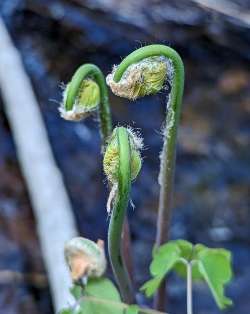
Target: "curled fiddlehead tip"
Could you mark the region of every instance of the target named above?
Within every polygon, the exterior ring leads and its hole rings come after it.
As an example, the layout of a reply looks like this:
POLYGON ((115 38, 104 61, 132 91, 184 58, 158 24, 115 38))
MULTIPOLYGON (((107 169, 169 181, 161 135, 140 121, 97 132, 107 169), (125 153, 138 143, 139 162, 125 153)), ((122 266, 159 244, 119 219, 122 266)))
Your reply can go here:
POLYGON ((112 73, 107 76, 106 81, 110 87, 113 93, 121 97, 122 97, 134 100, 141 97, 159 92, 163 87, 165 81, 167 77, 168 65, 168 61, 165 57, 161 56, 152 56, 144 59, 136 63, 130 65, 127 69, 123 74, 120 80, 117 82, 113 79, 117 68, 116 65, 113 69, 112 73))
POLYGON ((90 115, 92 113, 97 110, 100 103, 100 89, 97 83, 91 79, 84 79, 81 83, 77 94, 73 100, 70 92, 71 86, 71 82, 67 85, 65 90, 64 90, 62 103, 59 109, 61 115, 64 119, 74 121, 79 121, 90 115), (67 105, 72 102, 72 105, 67 105))
MULTIPOLYGON (((116 184, 118 181, 119 156, 119 152, 118 141, 116 135, 117 128, 115 128, 111 136, 104 155, 103 164, 104 171, 108 179, 112 184, 116 184)), ((142 163, 142 160, 140 152, 143 146, 143 141, 141 137, 137 134, 130 128, 127 128, 130 143, 131 151, 131 180, 135 180, 140 171, 142 163)))
POLYGON ((71 276, 73 281, 77 281, 83 278, 88 278, 99 277, 103 275, 106 269, 106 259, 104 249, 104 243, 102 240, 98 240, 97 243, 85 238, 81 237, 75 237, 66 243, 64 251, 66 261, 68 265, 71 272, 71 276))

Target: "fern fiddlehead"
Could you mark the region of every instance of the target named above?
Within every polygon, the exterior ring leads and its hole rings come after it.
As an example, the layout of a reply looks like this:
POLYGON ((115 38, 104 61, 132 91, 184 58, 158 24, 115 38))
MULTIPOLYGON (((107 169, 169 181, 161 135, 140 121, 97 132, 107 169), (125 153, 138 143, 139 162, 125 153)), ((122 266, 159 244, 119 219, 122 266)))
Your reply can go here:
POLYGON ((126 214, 126 210, 128 205, 132 179, 135 179, 139 172, 141 167, 141 159, 139 150, 140 148, 135 135, 129 130, 123 127, 116 127, 113 132, 110 140, 107 146, 103 161, 104 171, 112 187, 111 193, 113 202, 112 210, 108 234, 108 243, 109 255, 113 271, 121 293, 123 301, 127 302, 129 304, 133 303, 134 297, 133 290, 130 277, 127 269, 122 250, 122 244, 123 238, 122 233, 123 225, 126 214))
MULTIPOLYGON (((171 215, 171 204, 173 191, 174 171, 175 167, 177 131, 179 122, 184 86, 184 66, 182 60, 177 52, 173 49, 164 45, 150 45, 141 48, 133 52, 124 59, 113 71, 106 79, 108 84, 116 95, 132 99, 151 94, 155 94, 163 88, 165 79, 170 80, 171 90, 167 104, 167 112, 165 121, 164 140, 161 156, 159 179, 160 189, 157 228, 156 245, 157 247, 166 242, 168 239, 171 215)), ((164 296, 165 286, 160 287, 156 301, 156 309, 164 309, 164 296)))
POLYGON ((61 116, 68 120, 77 121, 81 120, 93 112, 98 110, 100 123, 100 131, 103 147, 106 145, 108 137, 111 135, 112 129, 112 124, 107 86, 106 85, 105 79, 100 69, 95 64, 85 64, 80 66, 73 76, 71 80, 66 87, 62 104, 60 108, 61 116))

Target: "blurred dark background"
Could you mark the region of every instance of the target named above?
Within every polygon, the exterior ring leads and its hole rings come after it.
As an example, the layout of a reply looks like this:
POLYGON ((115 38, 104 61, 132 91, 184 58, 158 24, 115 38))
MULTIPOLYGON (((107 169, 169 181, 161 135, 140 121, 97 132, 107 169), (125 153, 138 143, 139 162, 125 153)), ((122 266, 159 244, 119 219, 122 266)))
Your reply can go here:
MULTIPOLYGON (((56 158, 65 178, 81 234, 94 240, 106 237, 108 224, 105 206, 108 192, 102 170, 102 158, 100 154, 100 141, 96 121, 92 119, 79 123, 66 122, 60 118, 57 109, 61 96, 60 83, 68 81, 75 70, 80 64, 88 62, 95 63, 107 74, 115 63, 138 47, 152 43, 165 43, 175 48, 183 57, 186 69, 186 80, 184 101, 178 141, 174 211, 171 233, 171 238, 181 238, 215 247, 224 247, 232 251, 235 277, 226 292, 234 301, 236 306, 224 312, 230 314, 250 314, 250 212, 249 208, 250 190, 250 1, 168 0, 57 0, 0 0, 0 12, 22 57, 38 98, 56 158)), ((24 182, 19 168, 12 136, 1 103, 0 134, 0 268, 13 270, 30 275, 21 284, 11 280, 0 284, 0 312, 5 314, 24 313, 52 313, 51 299, 31 208, 24 182), (45 279, 42 284, 35 276, 43 272, 45 279)), ((162 140, 160 133, 165 112, 165 94, 147 97, 133 103, 111 95, 114 122, 140 128, 145 139, 144 162, 142 173, 133 185, 132 199, 136 206, 135 210, 129 209, 135 264, 135 279, 138 288, 149 276, 148 269, 155 232, 156 212, 159 188, 157 178, 162 140)), ((168 313, 183 314, 185 310, 185 283, 172 274, 168 281, 168 313)), ((201 314, 215 314, 219 312, 206 285, 196 284, 194 290, 194 312, 201 314)))

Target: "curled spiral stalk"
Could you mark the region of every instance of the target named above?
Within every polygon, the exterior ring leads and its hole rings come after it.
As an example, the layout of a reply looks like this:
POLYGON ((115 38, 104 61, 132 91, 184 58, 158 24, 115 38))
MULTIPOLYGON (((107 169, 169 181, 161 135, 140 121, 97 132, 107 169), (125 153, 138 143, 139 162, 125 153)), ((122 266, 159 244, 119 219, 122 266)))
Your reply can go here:
POLYGON ((128 205, 132 179, 135 179, 139 172, 141 167, 141 159, 139 150, 136 144, 135 138, 131 131, 123 127, 116 127, 113 132, 110 141, 107 146, 104 156, 104 160, 103 164, 105 173, 111 185, 116 186, 113 203, 108 234, 108 245, 109 255, 113 271, 120 290, 123 301, 129 304, 133 303, 134 299, 134 294, 131 279, 126 264, 122 248, 123 234, 123 226, 126 215, 126 210, 128 205))
POLYGON ((85 64, 80 66, 73 76, 71 80, 67 85, 64 94, 63 101, 59 109, 62 117, 67 120, 76 121, 80 121, 92 113, 97 111, 99 114, 100 126, 100 130, 103 146, 104 147, 112 131, 112 125, 108 92, 104 76, 101 71, 96 65, 90 64, 85 64))
MULTIPOLYGON (((171 83, 171 90, 167 104, 167 110, 165 122, 164 139, 163 147, 160 156, 160 166, 159 179, 160 189, 158 213, 156 244, 157 247, 166 242, 168 239, 170 224, 173 188, 175 167, 177 130, 179 123, 182 101, 184 86, 184 66, 181 58, 175 50, 165 45, 150 45, 141 48, 133 52, 124 59, 113 71, 106 79, 107 83, 115 94, 119 96, 134 99, 159 92, 164 86, 164 81, 167 80, 171 83)), ((158 309, 164 309, 164 299, 165 285, 163 284, 156 297, 155 307, 158 309)))

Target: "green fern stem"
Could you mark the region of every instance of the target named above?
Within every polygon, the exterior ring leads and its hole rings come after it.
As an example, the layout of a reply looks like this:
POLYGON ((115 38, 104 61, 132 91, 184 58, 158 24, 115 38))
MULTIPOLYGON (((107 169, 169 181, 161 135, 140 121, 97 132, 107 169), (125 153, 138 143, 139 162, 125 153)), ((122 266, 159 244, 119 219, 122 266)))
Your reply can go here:
MULTIPOLYGON (((112 133, 112 123, 108 93, 105 79, 100 69, 96 65, 90 64, 85 64, 80 66, 73 76, 68 88, 66 101, 65 105, 65 109, 69 111, 73 108, 74 104, 79 92, 82 82, 87 78, 92 78, 98 85, 100 89, 101 102, 99 106, 100 128, 100 132, 102 140, 102 151, 103 151, 112 133)), ((130 234, 128 221, 126 216, 124 219, 124 229, 123 233, 124 237, 121 248, 126 264, 131 268, 132 262, 131 251, 130 234)), ((133 275, 130 271, 130 277, 133 275)))
POLYGON ((66 110, 69 111, 72 109, 75 101, 79 92, 82 81, 87 78, 91 78, 95 80, 98 85, 100 89, 101 101, 99 107, 100 127, 101 139, 102 137, 103 148, 106 144, 108 139, 112 132, 112 123, 110 110, 110 106, 108 94, 108 90, 106 84, 105 79, 100 69, 96 65, 92 64, 85 64, 80 66, 73 76, 69 86, 65 107, 66 110))
POLYGON ((126 214, 126 210, 128 205, 131 186, 131 151, 128 132, 126 128, 122 127, 118 127, 116 133, 119 150, 119 158, 118 181, 118 188, 110 221, 108 235, 108 247, 110 259, 113 271, 120 290, 123 301, 131 305, 134 301, 132 284, 128 272, 122 250, 122 246, 123 236, 122 232, 123 228, 123 224, 126 214))
MULTIPOLYGON (((160 189, 158 213, 157 226, 157 233, 155 243, 157 247, 168 241, 171 216, 171 211, 175 168, 177 132, 180 116, 182 101, 184 86, 184 66, 181 58, 175 50, 165 45, 148 45, 150 46, 143 47, 133 52, 123 60, 117 68, 114 77, 114 81, 118 82, 129 66, 135 63, 142 61, 143 59, 155 56, 163 56, 170 60, 174 71, 172 80, 170 96, 167 106, 167 111, 165 123, 164 141, 161 156, 161 160, 159 178, 160 189)), ((165 285, 164 282, 161 288, 160 288, 156 298, 155 307, 162 310, 164 307, 164 297, 165 285)))

